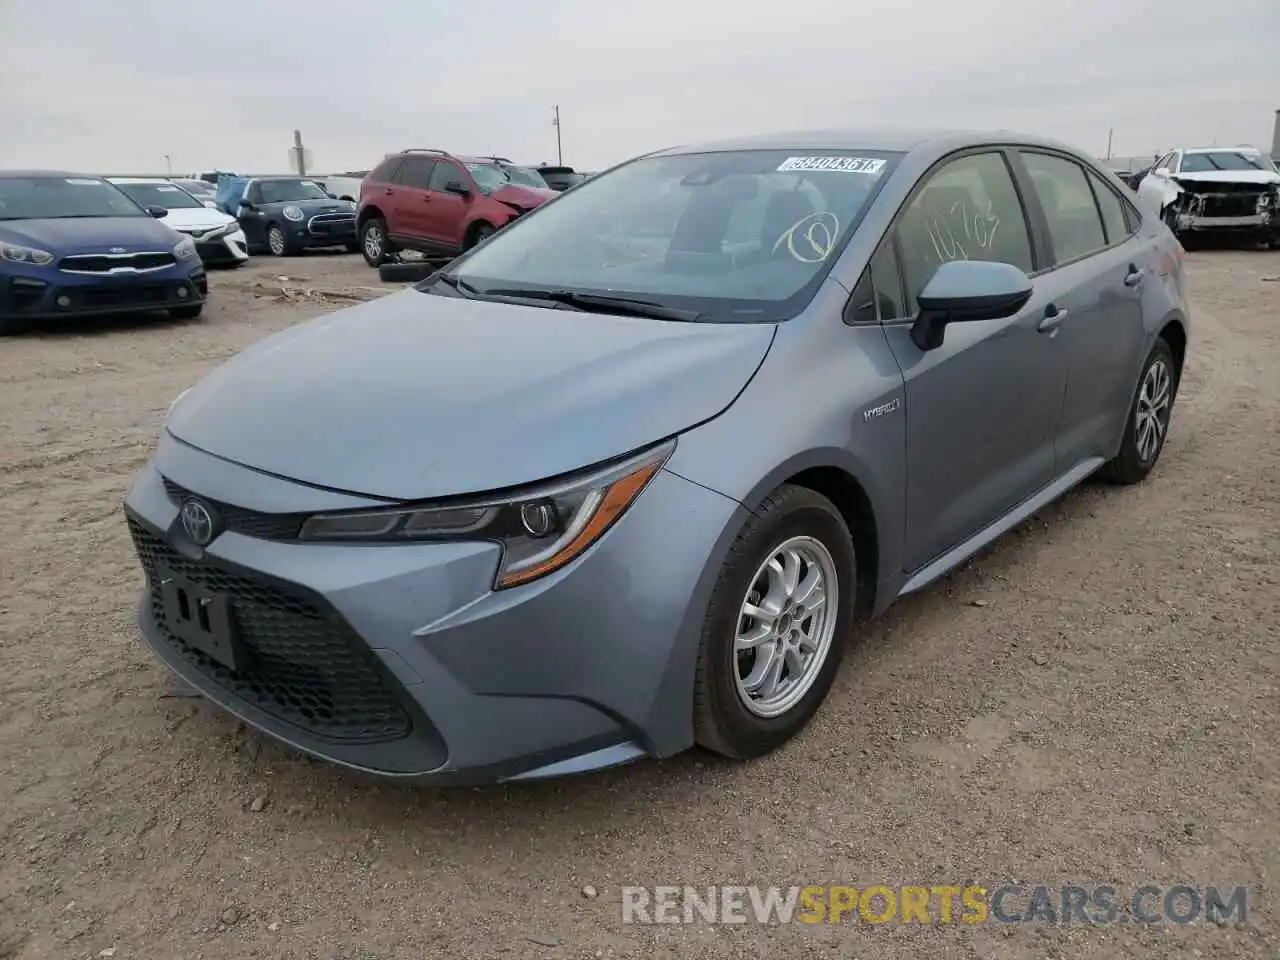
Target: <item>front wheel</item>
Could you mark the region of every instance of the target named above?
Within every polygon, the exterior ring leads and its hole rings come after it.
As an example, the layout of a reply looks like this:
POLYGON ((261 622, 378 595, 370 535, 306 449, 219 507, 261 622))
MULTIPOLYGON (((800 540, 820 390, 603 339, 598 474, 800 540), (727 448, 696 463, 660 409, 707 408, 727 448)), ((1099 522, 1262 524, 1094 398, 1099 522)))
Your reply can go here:
POLYGON ((379 217, 372 217, 360 226, 359 239, 360 249, 369 267, 378 268, 388 260, 388 250, 385 220, 379 217))
POLYGON ((287 237, 283 229, 276 224, 272 224, 267 230, 267 246, 269 251, 273 256, 282 257, 289 255, 292 251, 287 237))
POLYGON ((480 222, 473 227, 470 234, 470 239, 464 248, 468 250, 476 246, 481 243, 496 232, 496 228, 492 225, 486 222, 480 222))
POLYGON ((787 742, 806 725, 826 697, 837 672, 852 619, 856 589, 856 559, 851 535, 836 507, 824 497, 806 488, 786 485, 774 492, 754 513, 734 543, 715 586, 704 624, 696 670, 694 713, 695 738, 700 745, 731 758, 746 759, 762 756, 787 742))
POLYGON ((1177 373, 1172 351, 1167 341, 1160 337, 1156 342, 1145 363, 1130 409, 1119 453, 1101 469, 1100 476, 1111 483, 1132 484, 1142 481, 1151 471, 1160 457, 1166 439, 1177 386, 1177 373))

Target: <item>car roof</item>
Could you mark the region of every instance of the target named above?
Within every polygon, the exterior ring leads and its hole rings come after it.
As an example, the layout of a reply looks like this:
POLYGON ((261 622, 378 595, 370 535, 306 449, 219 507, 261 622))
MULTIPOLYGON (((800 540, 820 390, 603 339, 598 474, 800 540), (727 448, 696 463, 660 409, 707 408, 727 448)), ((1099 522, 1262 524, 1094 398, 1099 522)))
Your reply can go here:
POLYGON ((918 127, 852 127, 771 132, 683 145, 660 151, 655 155, 674 155, 690 153, 772 149, 839 150, 861 150, 908 153, 945 153, 964 148, 994 144, 1017 144, 1066 150, 1076 154, 1081 151, 1064 143, 1037 135, 1008 130, 972 130, 918 127))
POLYGON ((0 170, 0 178, 61 178, 104 179, 100 176, 59 170, 44 170, 15 169, 11 170, 0 170))
POLYGON ((158 177, 108 177, 106 179, 115 184, 164 184, 172 182, 170 179, 158 177))

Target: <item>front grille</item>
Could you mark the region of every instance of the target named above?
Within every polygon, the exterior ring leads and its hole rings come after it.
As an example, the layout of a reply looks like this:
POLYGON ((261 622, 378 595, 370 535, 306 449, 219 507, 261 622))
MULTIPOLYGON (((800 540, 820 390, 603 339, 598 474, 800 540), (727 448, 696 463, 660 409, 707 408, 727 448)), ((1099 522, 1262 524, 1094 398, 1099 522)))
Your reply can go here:
POLYGON ((204 676, 237 697, 284 722, 316 736, 333 741, 375 743, 401 738, 411 731, 410 719, 393 694, 390 682, 376 657, 335 614, 326 614, 305 597, 247 572, 232 571, 207 558, 196 560, 184 556, 130 517, 129 528, 150 588, 151 610, 160 638, 204 676), (205 590, 230 598, 232 623, 249 656, 236 674, 189 646, 168 629, 158 574, 161 567, 205 590))
POLYGON ((355 217, 351 214, 320 214, 309 219, 308 226, 309 233, 320 235, 335 234, 345 234, 354 232, 355 217))
POLYGON ((1210 195, 1203 198, 1203 215, 1209 217, 1251 217, 1259 213, 1258 204, 1260 193, 1256 191, 1252 193, 1239 192, 1228 195, 1210 195))
POLYGON ((177 505, 194 496, 213 507, 221 520, 224 529, 247 536, 267 540, 296 540, 307 514, 276 514, 259 512, 213 500, 193 492, 166 478, 162 478, 165 490, 170 500, 177 505))
POLYGON ((69 256, 62 259, 60 268, 63 272, 92 274, 99 273, 106 274, 119 269, 129 269, 137 272, 163 269, 175 265, 177 261, 172 252, 151 252, 149 253, 84 255, 69 256))
POLYGON ((136 286, 72 289, 67 292, 84 307, 118 307, 141 306, 164 304, 169 300, 169 289, 161 284, 160 285, 136 286))

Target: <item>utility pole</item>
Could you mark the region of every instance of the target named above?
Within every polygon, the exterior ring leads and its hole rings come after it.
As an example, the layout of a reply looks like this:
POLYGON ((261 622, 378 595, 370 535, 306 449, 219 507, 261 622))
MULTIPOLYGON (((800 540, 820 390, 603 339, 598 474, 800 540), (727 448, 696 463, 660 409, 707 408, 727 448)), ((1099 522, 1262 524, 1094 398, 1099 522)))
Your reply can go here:
POLYGON ((557 151, 558 165, 563 165, 563 159, 561 137, 561 130, 560 109, 557 104, 554 108, 554 116, 552 124, 556 129, 557 151))
POLYGON ((294 130, 293 134, 294 140, 293 152, 298 175, 301 176, 306 176, 306 168, 304 148, 300 130, 294 130))
POLYGON ((1110 162, 1112 155, 1112 140, 1114 128, 1109 128, 1106 153, 1106 160, 1110 162))
POLYGON ((172 177, 172 172, 171 157, 169 154, 165 154, 164 156, 166 163, 167 175, 172 177))

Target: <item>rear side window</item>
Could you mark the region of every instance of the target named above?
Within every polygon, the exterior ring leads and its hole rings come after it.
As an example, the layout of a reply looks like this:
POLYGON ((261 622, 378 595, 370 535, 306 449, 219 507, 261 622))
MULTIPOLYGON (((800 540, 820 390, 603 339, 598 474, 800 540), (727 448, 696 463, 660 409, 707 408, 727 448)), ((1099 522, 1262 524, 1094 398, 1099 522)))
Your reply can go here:
POLYGON ((400 185, 424 190, 428 189, 432 169, 434 165, 433 161, 415 158, 405 158, 395 173, 393 182, 400 185))
POLYGON ((941 263, 957 260, 1008 262, 1029 273, 1034 270, 1031 241, 1022 205, 1003 154, 996 152, 965 155, 949 162, 932 173, 904 211, 897 229, 909 312, 914 313, 918 295, 941 263))
POLYGON ((1100 213, 1083 167, 1073 161, 1054 155, 1026 152, 1023 158, 1044 212, 1057 265, 1076 260, 1106 248, 1107 242, 1100 213))
POLYGON ((401 161, 400 157, 393 157, 385 160, 375 168, 369 175, 369 179, 378 182, 391 182, 395 172, 401 161))
POLYGON ((1105 229, 1107 241, 1114 245, 1136 232, 1125 209, 1125 204, 1118 194, 1097 175, 1089 171, 1088 176, 1094 191, 1105 229))

